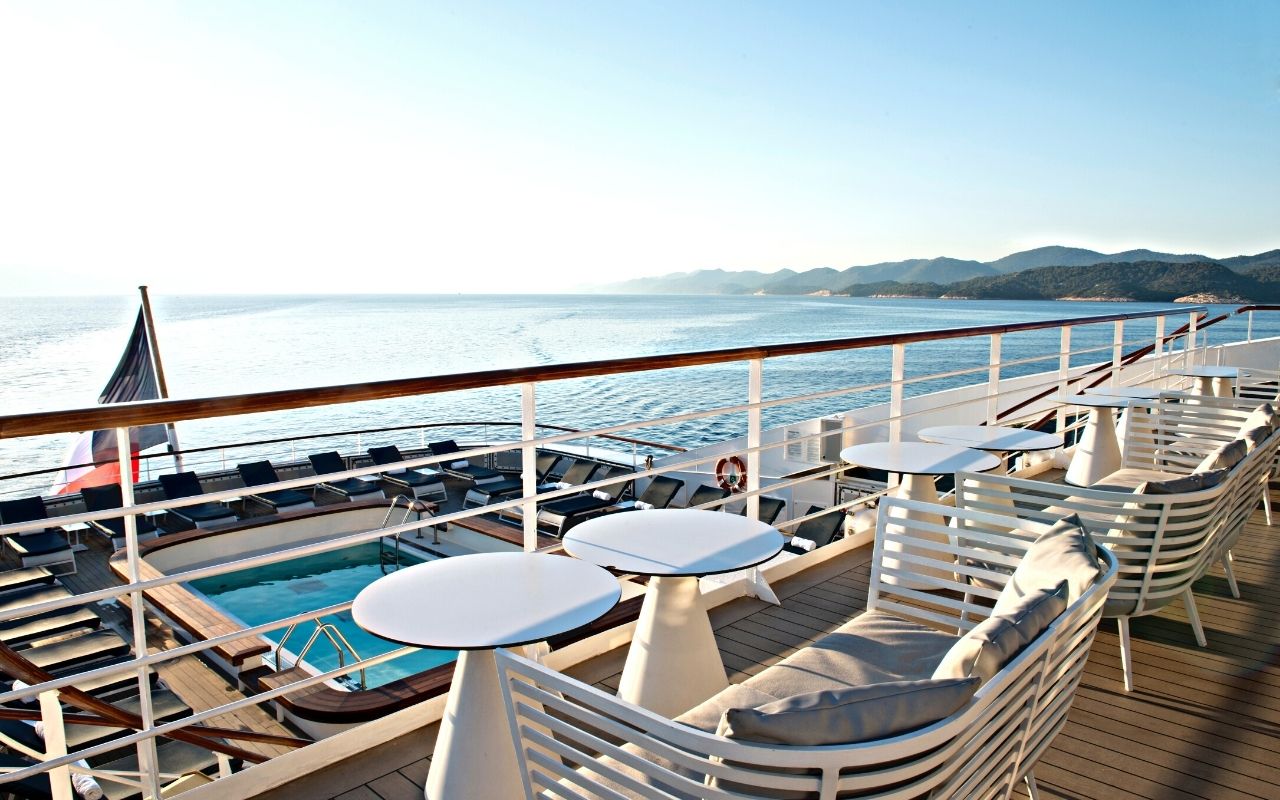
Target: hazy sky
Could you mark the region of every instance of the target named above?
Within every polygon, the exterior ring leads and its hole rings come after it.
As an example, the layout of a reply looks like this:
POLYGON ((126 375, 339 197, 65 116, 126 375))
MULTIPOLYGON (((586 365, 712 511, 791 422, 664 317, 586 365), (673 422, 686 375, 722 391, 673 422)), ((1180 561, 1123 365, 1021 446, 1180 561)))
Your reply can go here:
POLYGON ((0 276, 5 293, 126 292, 145 282, 157 292, 298 292, 564 291, 585 283, 699 268, 799 269, 943 255, 986 260, 1047 243, 1114 251, 1139 246, 1219 257, 1280 247, 1280 3, 916 3, 614 3, 247 2, 85 3, 0 1, 0 276))

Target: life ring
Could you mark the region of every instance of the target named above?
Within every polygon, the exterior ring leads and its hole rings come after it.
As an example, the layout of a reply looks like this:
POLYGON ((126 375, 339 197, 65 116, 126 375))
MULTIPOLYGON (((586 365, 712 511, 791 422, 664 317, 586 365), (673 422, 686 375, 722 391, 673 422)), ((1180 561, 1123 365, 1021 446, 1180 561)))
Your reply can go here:
POLYGON ((736 455, 722 458, 717 462, 715 472, 718 485, 723 489, 732 493, 739 493, 745 491, 747 479, 747 471, 745 461, 736 455))

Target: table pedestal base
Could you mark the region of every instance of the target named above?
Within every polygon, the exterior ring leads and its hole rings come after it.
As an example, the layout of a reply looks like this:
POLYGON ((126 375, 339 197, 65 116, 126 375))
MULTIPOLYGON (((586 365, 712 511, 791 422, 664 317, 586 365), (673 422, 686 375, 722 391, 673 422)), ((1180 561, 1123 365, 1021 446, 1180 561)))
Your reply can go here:
POLYGON ((496 661, 492 650, 473 650, 460 652, 425 787, 425 800, 485 800, 489 798, 518 798, 524 794, 516 753, 502 698, 496 661))
POLYGON ((1087 487, 1120 468, 1121 454, 1111 408, 1091 407, 1082 437, 1076 447, 1064 481, 1070 485, 1087 487))
POLYGON ((618 692, 620 698, 667 717, 674 717, 707 699, 728 686, 727 678, 701 594, 698 577, 652 577, 649 583, 622 674, 618 692))
MULTIPOLYGON (((909 475, 902 476, 902 482, 895 491, 895 495, 903 499, 935 504, 939 502, 933 475, 909 475)), ((884 545, 885 555, 883 562, 885 568, 908 572, 915 572, 949 579, 954 576, 954 572, 925 568, 891 558, 886 554, 895 552, 911 554, 911 549, 904 550, 900 542, 886 541, 884 545)), ((945 519, 940 515, 912 510, 895 510, 890 513, 892 517, 921 521, 942 526, 947 524, 945 519)), ((925 584, 891 575, 886 575, 881 578, 886 584, 902 586, 906 588, 930 588, 925 584)), ((948 542, 948 536, 941 534, 915 533, 918 537, 942 543, 948 542)), ((931 555, 926 552, 919 555, 931 555)))

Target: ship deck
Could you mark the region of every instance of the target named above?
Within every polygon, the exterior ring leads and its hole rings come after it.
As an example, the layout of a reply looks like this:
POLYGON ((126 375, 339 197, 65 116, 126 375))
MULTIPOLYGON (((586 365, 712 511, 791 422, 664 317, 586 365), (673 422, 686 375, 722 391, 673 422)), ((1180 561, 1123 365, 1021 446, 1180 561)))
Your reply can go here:
MULTIPOLYGON (((1253 516, 1235 550, 1235 568, 1243 598, 1233 599, 1219 567, 1195 585, 1197 601, 1209 647, 1197 648, 1180 601, 1157 615, 1132 620, 1136 690, 1123 692, 1115 621, 1104 619, 1066 727, 1034 771, 1044 798, 1246 799, 1280 797, 1280 623, 1280 538, 1258 512, 1253 516)), ((740 681, 835 629, 865 607, 871 552, 867 546, 773 585, 783 603, 780 608, 744 597, 714 610, 713 625, 731 681, 740 681)), ((392 741, 260 796, 272 800, 305 797, 339 800, 420 800, 434 731, 425 734, 392 741)), ((610 690, 616 689, 625 653, 621 648, 575 668, 572 674, 610 690)))

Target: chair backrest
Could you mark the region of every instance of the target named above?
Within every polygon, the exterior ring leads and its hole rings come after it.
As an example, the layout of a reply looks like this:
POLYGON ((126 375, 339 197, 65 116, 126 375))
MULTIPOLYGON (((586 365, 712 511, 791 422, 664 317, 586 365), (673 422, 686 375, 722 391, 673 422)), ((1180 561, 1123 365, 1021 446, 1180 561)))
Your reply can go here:
POLYGON ((581 460, 576 460, 573 464, 566 469, 560 481, 566 483, 573 485, 579 485, 588 482, 602 466, 597 462, 581 460))
POLYGON ((48 519, 47 509, 41 496, 35 496, 4 501, 0 501, 0 523, 11 524, 48 519))
POLYGON ((177 499, 185 497, 196 496, 203 494, 203 489, 195 472, 191 471, 160 475, 159 479, 163 492, 167 499, 177 499))
POLYGON ((560 454, 547 452, 539 452, 536 457, 535 462, 535 474, 537 482, 541 483, 546 480, 548 476, 557 463, 561 458, 560 454))
MULTIPOLYGON (((687 505, 692 508, 698 506, 728 497, 730 493, 717 485, 701 484, 694 491, 690 497, 687 505)), ((720 505, 714 510, 722 510, 724 505, 720 505)))
POLYGON ((433 455, 445 455, 461 451, 455 440, 450 439, 437 442, 429 443, 428 448, 433 455))
POLYGON ((607 469, 603 475, 598 476, 595 480, 602 481, 620 478, 622 479, 594 491, 602 491, 609 495, 612 502, 618 502, 632 483, 632 471, 621 467, 612 467, 607 469))
POLYGON ((317 475, 329 474, 346 471, 348 468, 345 462, 336 450, 321 453, 311 454, 308 457, 313 468, 317 475))
POLYGON ((119 484, 114 483, 93 487, 84 487, 81 491, 82 498, 88 511, 97 511, 121 508, 123 504, 122 490, 119 484))
MULTIPOLYGON (((557 782, 568 777, 575 797, 618 799, 617 786, 630 787, 638 796, 695 797, 722 800, 746 798, 866 796, 901 799, 919 797, 1008 797, 1065 723, 1094 636, 1107 589, 1115 578, 1116 562, 1110 554, 1102 553, 1103 575, 978 691, 967 705, 939 722, 884 740, 816 747, 802 747, 746 742, 719 736, 653 714, 605 692, 508 651, 496 651, 502 693, 522 770, 534 796, 564 795, 557 782)), ((956 552, 930 537, 946 526, 916 527, 916 521, 888 517, 886 510, 904 502, 889 499, 882 505, 875 558, 883 557, 883 535, 913 546, 922 544, 943 563, 954 569, 956 552)), ((969 587, 954 580, 939 623, 964 631, 976 624, 981 606, 963 600, 969 587)), ((911 510, 931 514, 954 513, 949 507, 911 502, 911 510)), ((1025 551, 1026 541, 1014 537, 1007 544, 1025 551)), ((886 594, 881 608, 898 613, 886 594)), ((962 558, 981 554, 959 549, 962 558)), ((992 515, 961 511, 972 518, 992 515)), ((1018 525, 1017 519, 1000 518, 1008 525, 1018 525)), ((1008 579, 991 570, 993 580, 1008 579)))
POLYGON ((279 481, 278 475, 269 460, 263 460, 252 462, 248 462, 237 465, 237 469, 245 485, 252 486, 271 484, 279 481))
MULTIPOLYGON (((840 510, 833 510, 821 516, 807 519, 794 529, 793 536, 815 542, 818 547, 827 545, 834 541, 842 530, 845 517, 845 513, 840 510)), ((823 511, 820 506, 810 506, 804 516, 808 517, 823 511)))
POLYGON ((1182 474, 1190 473, 1213 450, 1237 437, 1241 424, 1257 401, 1252 402, 1247 409, 1236 401, 1211 398, 1196 398, 1196 402, 1188 402, 1179 395, 1166 395, 1146 406, 1136 406, 1128 410, 1129 422, 1123 450, 1123 466, 1130 468, 1152 468, 1182 474))
POLYGON ((651 505, 657 509, 664 509, 668 507, 676 495, 684 485, 684 481, 666 476, 654 476, 639 498, 639 501, 651 505))
MULTIPOLYGON (((772 526, 785 508, 787 502, 780 498, 769 496, 761 496, 759 499, 759 520, 764 523, 772 526)), ((745 515, 745 506, 743 512, 745 515)))
POLYGON ((387 446, 374 447, 368 448, 367 452, 374 463, 379 465, 396 464, 405 460, 402 456, 397 446, 393 445, 385 445, 387 446))

